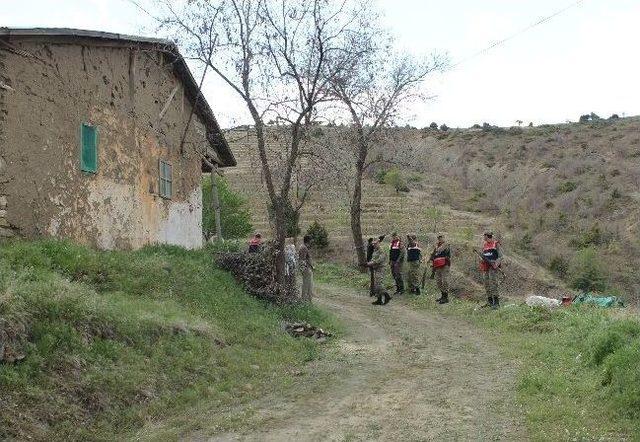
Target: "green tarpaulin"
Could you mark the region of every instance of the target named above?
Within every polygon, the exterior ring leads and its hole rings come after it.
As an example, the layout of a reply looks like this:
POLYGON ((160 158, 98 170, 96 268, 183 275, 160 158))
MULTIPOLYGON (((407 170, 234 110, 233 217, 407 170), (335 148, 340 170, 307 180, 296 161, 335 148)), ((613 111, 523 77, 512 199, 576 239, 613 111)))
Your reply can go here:
POLYGON ((608 308, 613 307, 624 307, 624 302, 619 297, 613 296, 599 296, 593 295, 589 293, 583 293, 585 294, 578 295, 573 301, 574 304, 584 304, 591 305, 608 308))

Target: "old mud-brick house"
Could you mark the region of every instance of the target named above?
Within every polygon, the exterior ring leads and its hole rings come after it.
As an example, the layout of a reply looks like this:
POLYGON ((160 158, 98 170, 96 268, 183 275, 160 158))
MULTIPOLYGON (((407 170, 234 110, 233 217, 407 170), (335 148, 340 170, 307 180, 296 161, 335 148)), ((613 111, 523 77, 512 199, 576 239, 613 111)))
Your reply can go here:
POLYGON ((67 238, 101 248, 136 248, 153 243, 168 243, 194 248, 202 245, 202 173, 218 167, 235 166, 235 159, 206 100, 199 93, 198 86, 176 46, 170 41, 99 32, 64 29, 0 29, 0 236, 50 236, 67 238))

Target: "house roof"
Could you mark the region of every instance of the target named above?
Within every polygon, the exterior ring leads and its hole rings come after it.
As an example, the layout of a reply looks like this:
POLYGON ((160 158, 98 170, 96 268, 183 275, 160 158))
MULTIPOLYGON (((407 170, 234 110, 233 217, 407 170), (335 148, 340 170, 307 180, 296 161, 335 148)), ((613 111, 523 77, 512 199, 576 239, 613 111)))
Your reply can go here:
MULTIPOLYGON (((170 60, 176 74, 181 80, 185 88, 185 94, 194 106, 196 115, 201 118, 207 129, 207 138, 217 155, 213 155, 210 159, 218 163, 223 167, 236 166, 236 160, 207 101, 201 93, 200 89, 189 68, 174 42, 164 39, 136 36, 105 32, 64 28, 0 28, 0 40, 7 42, 13 39, 34 38, 78 40, 76 39, 97 40, 119 44, 125 46, 151 48, 162 51, 172 59, 170 60)), ((203 170, 208 169, 203 163, 203 170)))

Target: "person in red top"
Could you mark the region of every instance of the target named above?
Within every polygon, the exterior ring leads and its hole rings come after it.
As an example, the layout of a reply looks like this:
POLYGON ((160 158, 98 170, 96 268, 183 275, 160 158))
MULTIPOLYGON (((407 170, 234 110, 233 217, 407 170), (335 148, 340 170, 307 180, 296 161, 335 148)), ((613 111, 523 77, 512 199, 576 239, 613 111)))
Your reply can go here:
POLYGON ((449 290, 449 277, 451 262, 451 253, 449 244, 445 241, 444 234, 437 235, 437 242, 434 247, 430 260, 432 264, 433 273, 436 280, 437 287, 441 294, 440 298, 436 299, 437 304, 445 304, 449 302, 448 294, 449 290))
POLYGON ((485 232, 483 236, 483 242, 481 254, 482 258, 480 262, 480 269, 487 296, 487 305, 493 309, 499 308, 498 285, 498 278, 499 268, 501 264, 501 258, 500 243, 493 238, 492 232, 485 232))
POLYGON ((249 242, 249 246, 248 251, 250 253, 255 253, 259 252, 262 246, 262 238, 260 233, 255 233, 254 235, 249 242))

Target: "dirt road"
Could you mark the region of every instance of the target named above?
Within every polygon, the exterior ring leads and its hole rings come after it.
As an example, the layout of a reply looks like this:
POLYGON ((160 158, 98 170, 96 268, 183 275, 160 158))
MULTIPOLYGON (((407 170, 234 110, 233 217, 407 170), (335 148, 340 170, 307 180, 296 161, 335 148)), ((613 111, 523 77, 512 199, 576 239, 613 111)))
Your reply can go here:
POLYGON ((194 436, 192 440, 246 440, 250 441, 323 440, 347 441, 352 440, 466 440, 473 441, 496 440, 526 440, 527 436, 514 401, 514 369, 500 354, 487 336, 470 324, 428 312, 417 312, 408 307, 405 300, 398 297, 385 307, 372 306, 369 299, 351 290, 324 285, 319 287, 317 302, 338 315, 347 326, 347 331, 332 355, 310 365, 307 381, 292 393, 270 396, 250 405, 240 431, 214 436, 194 436))

